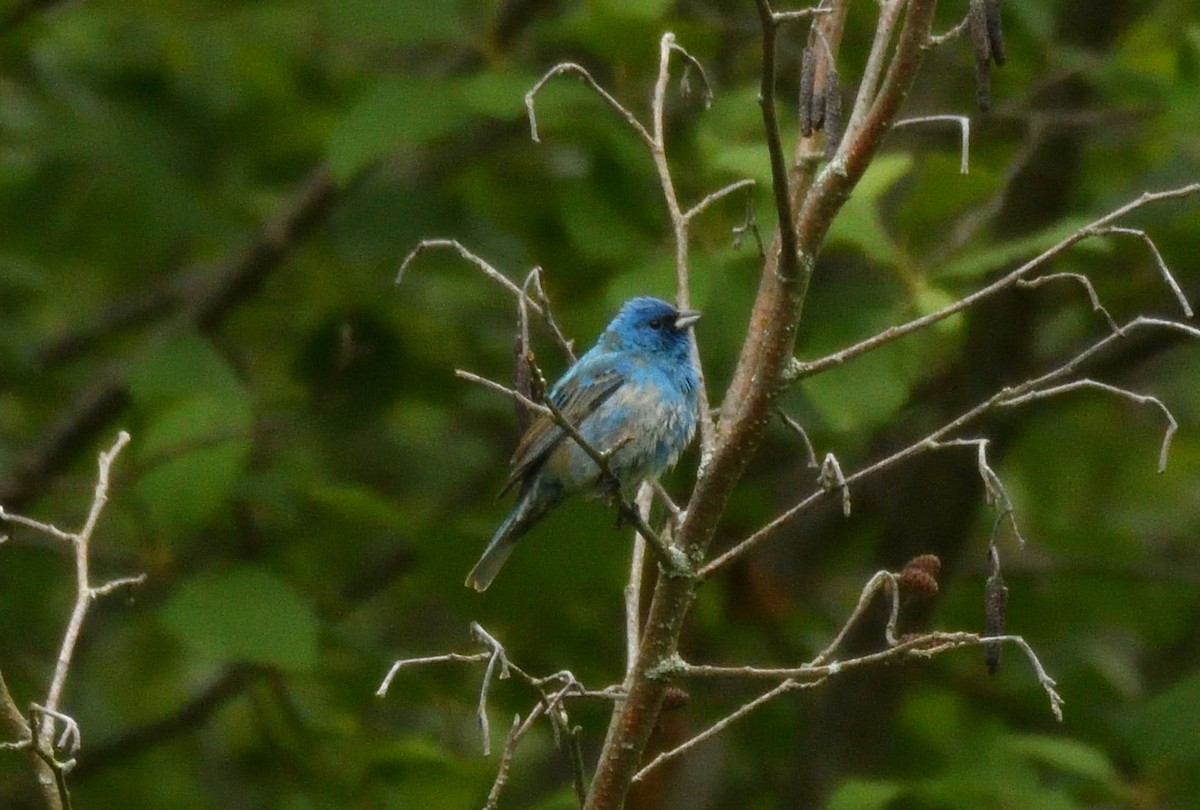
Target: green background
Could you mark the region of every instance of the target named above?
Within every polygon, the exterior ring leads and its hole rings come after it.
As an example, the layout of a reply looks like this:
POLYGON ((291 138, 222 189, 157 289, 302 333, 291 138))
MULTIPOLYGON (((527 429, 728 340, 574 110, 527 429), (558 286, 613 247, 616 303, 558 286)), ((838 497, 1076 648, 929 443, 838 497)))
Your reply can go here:
MULTIPOLYGON (((578 60, 644 119, 664 30, 704 63, 717 96, 710 109, 675 79, 668 102, 669 155, 684 203, 744 176, 760 181, 749 202, 767 239, 773 214, 757 98, 759 51, 753 4, 718 0, 309 1, 90 0, 48 7, 0 27, 0 504, 71 529, 84 518, 100 451, 130 431, 92 554, 96 578, 146 572, 146 584, 98 602, 85 629, 63 707, 81 723, 84 745, 70 780, 77 808, 460 808, 482 806, 498 761, 482 757, 474 716, 481 668, 454 663, 402 672, 383 701, 372 694, 393 658, 473 650, 467 624, 479 620, 534 674, 568 669, 596 689, 620 680, 625 665, 621 597, 630 539, 600 502, 568 504, 532 533, 485 596, 460 584, 508 504, 494 502, 516 436, 511 403, 454 377, 455 367, 510 379, 514 301, 453 253, 428 254, 394 287, 398 263, 422 237, 457 237, 514 280, 540 265, 563 328, 585 347, 630 294, 674 294, 670 227, 649 156, 621 120, 571 77, 552 81, 538 101, 543 144, 531 143, 521 96, 557 60, 578 60)), ((1010 592, 1009 628, 1035 646, 1067 701, 1060 725, 1026 663, 1011 649, 999 674, 989 678, 977 650, 863 672, 779 699, 688 757, 629 804, 631 808, 1147 808, 1200 806, 1200 346, 1151 334, 1133 336, 1087 368, 1094 378, 1161 397, 1181 423, 1166 473, 1154 473, 1163 424, 1155 409, 1088 392, 990 416, 967 437, 988 437, 1029 545, 1000 540, 1010 592)), ((953 125, 911 126, 892 135, 834 226, 812 285, 797 352, 807 360, 945 304, 1139 193, 1200 180, 1200 6, 1193 0, 1011 0, 1003 5, 1010 63, 993 73, 994 111, 976 113, 970 43, 959 39, 929 55, 906 111, 972 115, 970 174, 958 174, 959 139, 953 125)), ((834 503, 816 509, 701 590, 682 647, 693 662, 795 665, 828 642, 872 572, 929 551, 945 562, 939 598, 908 606, 904 628, 981 629, 985 556, 993 521, 970 450, 932 453, 856 490, 849 520, 834 503)), ((1051 367, 1107 329, 1078 286, 1066 281, 1008 295, 794 388, 783 405, 848 472, 908 443, 999 389, 1051 367)), ((21 705, 43 698, 75 585, 62 544, 11 526, 0 552, 0 668, 21 705)), ((697 221, 692 258, 699 339, 714 403, 730 379, 761 265, 753 243, 731 244, 748 205, 739 194, 697 221)), ((1109 236, 1077 246, 1049 269, 1088 274, 1113 317, 1179 314, 1143 243, 1109 236)), ((811 491, 815 477, 794 434, 774 424, 716 535, 726 547, 811 491)), ((568 763, 544 723, 519 748, 501 807, 572 808, 568 763)), ((1200 300, 1199 199, 1144 208, 1125 223, 1148 231, 1194 301, 1200 300)), ((676 744, 755 695, 754 684, 702 683, 660 726, 658 744, 676 744)), ((873 31, 875 3, 853 3, 840 63, 848 103, 873 31)), ((0 754, 0 808, 39 807, 26 757, 0 754)), ((792 143, 801 31, 780 41, 781 115, 792 143)), ((493 746, 534 695, 508 680, 492 687, 493 746)), ((604 737, 605 706, 573 703, 589 764, 604 737)), ((682 498, 696 469, 693 450, 665 483, 682 498)), ((539 361, 556 376, 565 360, 539 331, 539 361)), ((943 2, 937 27, 950 28, 966 3, 943 2)), ((879 645, 877 624, 854 644, 879 645)))

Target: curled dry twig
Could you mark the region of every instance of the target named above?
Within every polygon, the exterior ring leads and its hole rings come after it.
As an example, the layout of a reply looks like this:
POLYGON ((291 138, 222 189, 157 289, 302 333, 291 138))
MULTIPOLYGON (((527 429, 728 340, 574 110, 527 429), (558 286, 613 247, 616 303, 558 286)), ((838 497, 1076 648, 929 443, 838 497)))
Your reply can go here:
MULTIPOLYGON (((75 651, 91 604, 97 599, 119 589, 143 583, 145 575, 117 578, 98 584, 92 584, 90 569, 90 553, 93 536, 108 499, 111 466, 130 439, 129 433, 121 431, 112 446, 99 454, 97 478, 89 511, 82 527, 74 532, 67 532, 51 524, 8 512, 0 505, 0 520, 32 529, 71 544, 73 550, 76 585, 75 599, 45 698, 41 703, 31 703, 28 722, 12 723, 28 735, 26 739, 4 746, 10 748, 27 748, 38 758, 40 768, 48 771, 52 779, 39 779, 50 806, 69 810, 71 803, 64 776, 74 767, 74 757, 81 743, 80 727, 61 707, 75 651), (62 730, 56 736, 56 726, 62 730)), ((7 718, 21 713, 0 677, 0 698, 7 718)))
MULTIPOLYGON (((935 631, 898 638, 895 633, 900 611, 901 574, 880 570, 863 587, 855 607, 831 643, 808 663, 795 667, 772 667, 696 665, 679 659, 669 662, 656 674, 660 677, 683 678, 723 678, 780 681, 775 686, 740 706, 706 729, 676 747, 658 755, 638 771, 633 778, 636 782, 667 762, 677 758, 720 733, 764 704, 788 692, 813 687, 848 670, 910 657, 929 658, 944 652, 965 647, 982 647, 988 656, 989 666, 1000 645, 1007 643, 1017 646, 1024 652, 1049 700, 1052 713, 1061 722, 1063 702, 1054 680, 1047 673, 1031 646, 1020 636, 1004 635, 1002 623, 993 622, 989 612, 989 629, 986 634, 935 631), (834 654, 842 642, 867 614, 867 608, 881 592, 888 599, 889 611, 884 630, 884 649, 875 652, 837 661, 834 654)), ((999 590, 989 585, 989 600, 1000 603, 999 590)), ((924 558, 911 563, 929 569, 924 558)))
POLYGON ((620 687, 610 687, 603 690, 588 690, 568 669, 543 677, 534 676, 511 661, 502 643, 478 623, 472 622, 470 626, 471 639, 486 649, 475 653, 452 653, 396 660, 392 665, 376 691, 378 697, 385 697, 399 672, 412 667, 451 662, 477 664, 486 662, 478 699, 476 718, 481 732, 484 756, 490 755, 491 747, 487 707, 492 680, 497 676, 502 679, 514 676, 536 693, 537 700, 523 720, 520 714, 515 716, 502 748, 500 762, 485 807, 495 808, 508 778, 513 756, 520 741, 543 715, 550 720, 556 746, 566 749, 578 793, 586 781, 578 739, 578 728, 571 725, 564 703, 567 698, 588 698, 619 701, 624 693, 620 687))

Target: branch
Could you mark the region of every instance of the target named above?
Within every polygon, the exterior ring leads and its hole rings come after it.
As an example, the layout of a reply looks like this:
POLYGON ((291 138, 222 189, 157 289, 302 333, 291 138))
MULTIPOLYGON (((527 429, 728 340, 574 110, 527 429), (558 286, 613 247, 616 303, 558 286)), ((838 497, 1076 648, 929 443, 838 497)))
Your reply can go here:
MULTIPOLYGON (((1005 388, 916 442, 844 478, 845 485, 849 486, 923 452, 944 447, 948 437, 995 408, 1011 407, 1079 388, 1094 388, 1118 395, 1141 404, 1155 404, 1165 415, 1168 423, 1159 455, 1160 470, 1165 462, 1165 454, 1178 423, 1164 404, 1155 398, 1087 380, 1072 381, 1064 385, 1059 382, 1074 373, 1088 360, 1131 333, 1143 329, 1159 329, 1175 331, 1194 338, 1200 338, 1200 329, 1180 322, 1138 316, 1115 332, 1103 337, 1051 371, 1013 387, 1005 388)), ((828 494, 828 489, 817 490, 748 537, 700 568, 696 575, 703 579, 725 567, 828 494)))
POLYGON ((578 737, 579 728, 571 726, 564 704, 568 697, 594 698, 617 701, 625 696, 621 688, 610 688, 598 691, 588 690, 568 669, 543 677, 535 677, 513 663, 501 643, 478 623, 472 622, 470 627, 472 639, 486 647, 486 651, 473 654, 454 653, 398 660, 392 666, 375 694, 381 698, 386 695, 396 675, 401 669, 413 666, 449 662, 487 663, 481 687, 476 716, 484 736, 484 756, 489 755, 490 747, 486 706, 491 681, 498 665, 500 678, 514 676, 529 686, 537 695, 538 700, 523 720, 517 714, 506 738, 496 776, 485 807, 494 808, 507 781, 513 755, 518 744, 539 718, 544 715, 550 720, 556 747, 565 747, 572 770, 577 793, 583 794, 585 779, 578 737))
POLYGON ((1087 294, 1093 310, 1102 314, 1110 327, 1114 332, 1119 331, 1119 327, 1109 312, 1101 303, 1097 293, 1091 281, 1087 276, 1080 273, 1068 272, 1061 272, 1048 274, 1031 279, 1019 279, 1016 283, 1016 287, 1032 289, 1053 281, 1064 280, 1072 281, 1082 286, 1087 294))
POLYGON ((719 678, 781 681, 777 685, 744 704, 709 727, 678 746, 657 756, 632 776, 636 783, 661 765, 678 757, 720 733, 764 704, 785 693, 819 685, 829 678, 849 670, 911 657, 929 658, 943 652, 968 646, 988 649, 1001 643, 1015 644, 1025 653, 1043 689, 1049 698, 1052 712, 1060 722, 1063 701, 1056 689, 1056 683, 1047 673, 1030 645, 1018 635, 987 635, 965 632, 932 632, 897 638, 895 634, 901 605, 900 594, 906 583, 926 582, 925 595, 936 591, 936 582, 931 573, 941 566, 937 558, 926 555, 911 560, 900 574, 880 570, 864 586, 855 607, 831 643, 810 662, 794 667, 771 667, 696 665, 677 658, 664 664, 653 674, 659 678, 719 678), (884 630, 885 649, 843 660, 830 660, 842 642, 861 622, 874 598, 882 590, 889 599, 889 611, 884 630))
MULTIPOLYGON (((24 728, 29 734, 28 745, 40 762, 39 784, 50 807, 71 808, 64 775, 74 766, 74 755, 80 744, 80 733, 77 723, 60 709, 73 657, 89 608, 94 600, 119 588, 144 582, 145 575, 115 579, 95 586, 90 579, 90 551, 93 535, 108 498, 111 466, 131 437, 122 430, 110 449, 99 454, 97 479, 90 508, 83 525, 77 532, 68 533, 52 525, 10 513, 0 507, 0 520, 26 526, 73 545, 76 580, 75 599, 43 704, 31 704, 30 720, 24 728), (55 741, 55 723, 62 723, 62 732, 55 741), (65 752, 67 759, 59 760, 58 752, 65 752), (53 778, 53 784, 45 777, 47 769, 53 778)), ((6 714, 10 714, 17 708, 5 686, 0 692, 0 702, 4 702, 6 714)))
POLYGON ((565 62, 556 65, 546 72, 533 87, 525 95, 525 102, 530 128, 531 139, 536 143, 541 142, 536 119, 535 105, 536 97, 548 81, 558 75, 568 73, 575 73, 591 89, 622 117, 648 147, 654 149, 654 140, 645 127, 630 110, 626 108, 600 85, 586 68, 574 62, 565 62))
MULTIPOLYGON (((835 160, 813 181, 818 154, 806 138, 799 143, 795 181, 788 174, 775 106, 776 46, 777 22, 768 0, 756 0, 762 34, 762 77, 760 105, 772 169, 772 187, 779 222, 775 242, 766 257, 754 308, 733 378, 723 402, 712 453, 706 456, 674 543, 688 559, 703 560, 728 498, 760 441, 783 387, 784 374, 794 349, 796 331, 816 257, 829 225, 875 154, 913 80, 932 19, 934 0, 909 0, 905 22, 883 84, 860 129, 847 129, 835 160)), ((667 685, 650 674, 677 655, 679 638, 694 598, 695 580, 660 576, 656 584, 629 693, 613 714, 585 810, 616 810, 622 805, 662 707, 667 685)), ((834 52, 848 3, 836 0, 818 22, 834 52)))
MULTIPOLYGON (((791 381, 811 376, 829 368, 841 365, 860 355, 940 321, 1012 286, 1082 240, 1115 232, 1125 233, 1133 229, 1114 230, 1110 225, 1127 214, 1148 204, 1165 200, 1185 198, 1200 192, 1200 182, 1158 192, 1148 192, 1079 229, 1053 246, 996 281, 941 309, 899 326, 891 327, 858 343, 816 360, 794 364, 790 374, 791 381)), ((1191 309, 1155 247, 1153 252, 1168 285, 1182 302, 1185 314, 1190 317, 1191 309)))
POLYGON ((930 115, 900 120, 893 125, 896 128, 926 123, 945 122, 956 123, 959 127, 961 135, 960 139, 961 143, 960 174, 965 175, 969 173, 970 131, 970 120, 968 116, 950 115, 930 115))

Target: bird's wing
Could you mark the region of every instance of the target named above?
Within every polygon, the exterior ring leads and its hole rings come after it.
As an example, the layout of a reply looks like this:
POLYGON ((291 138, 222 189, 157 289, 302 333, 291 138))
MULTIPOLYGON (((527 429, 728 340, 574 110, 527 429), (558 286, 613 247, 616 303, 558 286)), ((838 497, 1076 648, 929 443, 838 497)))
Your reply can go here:
MULTIPOLYGON (((616 369, 610 369, 602 372, 589 374, 586 381, 577 380, 580 375, 570 375, 562 380, 551 393, 551 399, 566 419, 577 428, 621 387, 626 376, 616 369)), ((567 435, 548 413, 537 417, 518 443, 512 459, 513 470, 501 493, 505 492, 521 479, 527 471, 541 460, 567 435)))

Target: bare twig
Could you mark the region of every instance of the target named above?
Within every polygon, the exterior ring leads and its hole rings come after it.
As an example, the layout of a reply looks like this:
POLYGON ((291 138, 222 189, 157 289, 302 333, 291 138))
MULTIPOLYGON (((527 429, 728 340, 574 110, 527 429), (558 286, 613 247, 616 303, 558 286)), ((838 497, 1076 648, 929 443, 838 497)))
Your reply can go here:
POLYGON ((822 680, 805 683, 790 679, 786 679, 771 689, 743 705, 705 730, 675 748, 658 755, 633 775, 632 781, 636 783, 642 780, 647 774, 666 762, 683 754, 720 733, 761 706, 784 693, 804 688, 808 688, 818 685, 822 680))
POLYGON ((466 654, 450 653, 439 655, 397 660, 391 667, 375 693, 377 697, 383 697, 387 694, 392 682, 401 669, 409 667, 438 663, 456 662, 473 663, 489 660, 490 653, 482 652, 473 654, 466 654))
MULTIPOLYGON (((682 310, 691 308, 691 294, 689 252, 689 228, 692 212, 698 213, 714 201, 733 189, 734 184, 711 195, 685 214, 679 201, 666 152, 665 115, 666 96, 670 73, 670 58, 672 53, 679 53, 692 64, 699 65, 694 58, 676 42, 674 34, 667 31, 660 40, 659 72, 652 98, 652 133, 649 147, 672 224, 675 253, 676 281, 676 303, 682 310)), ((714 425, 710 415, 706 383, 697 343, 694 339, 691 343, 691 360, 698 375, 699 427, 702 468, 712 450, 714 438, 714 425)))
POLYGON ((888 0, 880 4, 880 11, 876 30, 871 49, 859 87, 853 110, 847 127, 847 131, 860 131, 879 94, 880 84, 887 61, 888 50, 896 26, 900 19, 905 3, 898 0, 888 0))
POLYGON ((455 375, 459 378, 482 386, 511 398, 518 402, 526 408, 550 416, 550 410, 544 405, 530 399, 519 392, 492 380, 462 369, 455 369, 455 375))
POLYGON ((781 409, 778 409, 778 413, 785 425, 800 436, 805 448, 809 468, 816 469, 820 466, 817 460, 814 447, 804 427, 798 422, 781 409))
POLYGON ((1002 643, 1016 644, 1026 654, 1042 687, 1050 699, 1051 710, 1058 720, 1062 720, 1061 706, 1063 701, 1034 651, 1022 637, 1011 635, 985 635, 963 632, 931 632, 898 639, 895 634, 900 608, 898 576, 885 570, 875 574, 863 588, 855 607, 832 642, 810 662, 796 667, 721 666, 692 664, 677 658, 667 663, 655 674, 659 677, 694 678, 729 678, 780 681, 777 685, 739 707, 706 729, 676 747, 657 756, 633 776, 635 783, 663 764, 680 756, 727 729, 731 725, 771 700, 790 691, 814 687, 845 671, 906 657, 931 657, 939 653, 968 646, 990 649, 1002 643), (886 647, 882 650, 839 661, 831 659, 845 637, 860 623, 876 594, 884 590, 890 598, 889 614, 884 633, 886 647))
POLYGON ((778 685, 748 702, 684 743, 656 757, 634 776, 635 781, 641 780, 651 771, 713 737, 767 702, 787 692, 819 685, 829 678, 850 670, 908 657, 930 658, 941 653, 966 647, 984 647, 1004 643, 1016 645, 1024 652, 1050 702, 1050 708, 1056 719, 1061 721, 1063 700, 1057 689, 1057 683, 1048 675, 1035 652, 1024 638, 1014 635, 990 636, 967 632, 932 632, 905 638, 878 652, 820 665, 805 665, 789 668, 764 668, 745 666, 728 667, 690 664, 679 660, 670 671, 671 676, 682 677, 760 679, 770 680, 783 679, 778 685))
MULTIPOLYGON (((920 440, 844 478, 845 485, 849 486, 878 473, 920 453, 939 448, 956 432, 996 407, 1011 407, 1078 388, 1093 388, 1116 394, 1141 404, 1153 404, 1165 413, 1168 423, 1159 456, 1160 469, 1165 462, 1165 454, 1176 427, 1174 418, 1161 402, 1154 398, 1087 380, 1070 381, 1064 386, 1063 381, 1079 370, 1086 361, 1132 332, 1144 329, 1163 329, 1176 331, 1194 338, 1200 338, 1200 329, 1180 322, 1139 316, 1077 353, 1053 370, 1015 386, 1003 389, 920 440)), ((822 487, 725 552, 701 567, 697 574, 701 578, 708 577, 748 551, 779 528, 828 494, 822 487)))
POLYGON ((939 35, 932 35, 927 39, 926 47, 931 48, 938 47, 952 41, 960 36, 966 31, 969 24, 969 17, 964 17, 960 22, 944 33, 939 35))
POLYGON ((899 120, 893 126, 897 128, 925 123, 946 122, 956 123, 960 127, 961 139, 960 174, 965 175, 969 173, 970 135, 970 120, 968 116, 948 115, 930 115, 899 120))
MULTIPOLYGON (((422 255, 431 249, 442 248, 455 250, 462 258, 482 271, 486 277, 498 283, 507 289, 515 296, 521 298, 521 288, 489 263, 454 239, 426 239, 418 243, 403 260, 397 272, 395 283, 401 283, 411 265, 422 255)), ((542 307, 531 304, 531 308, 542 315, 542 307)))
POLYGON ((561 74, 573 73, 580 77, 588 87, 592 90, 623 118, 648 147, 654 149, 654 141, 650 134, 638 118, 598 83, 587 69, 577 63, 565 62, 556 65, 546 72, 533 87, 525 95, 525 102, 530 128, 531 140, 540 144, 535 108, 536 97, 549 80, 561 74))
POLYGON ((1050 282, 1060 280, 1068 280, 1079 284, 1085 289, 1094 312, 1101 313, 1114 333, 1120 328, 1109 312, 1102 304, 1090 279, 1085 274, 1070 272, 1058 272, 1030 279, 1019 279, 1016 283, 1017 287, 1030 289, 1039 287, 1050 282))
POLYGON ((539 704, 532 709, 523 724, 519 714, 515 715, 503 749, 497 773, 485 805, 485 810, 493 810, 497 807, 501 793, 507 781, 513 755, 520 739, 528 730, 545 709, 539 704))
MULTIPOLYGON (((808 377, 826 369, 840 365, 860 355, 940 321, 1012 286, 1082 240, 1108 233, 1110 225, 1132 211, 1155 202, 1188 197, 1200 192, 1200 182, 1158 192, 1145 192, 1134 200, 1112 211, 1073 233, 996 281, 945 307, 899 326, 891 327, 858 343, 816 360, 795 364, 792 379, 808 377)), ((1167 272, 1168 284, 1175 290, 1178 286, 1167 272)))
POLYGON ((385 696, 397 671, 412 666, 450 662, 486 663, 476 714, 477 720, 485 736, 484 756, 490 753, 486 704, 491 681, 498 671, 500 679, 514 676, 535 691, 538 699, 523 721, 517 714, 506 738, 497 772, 485 807, 495 807, 506 783, 516 747, 540 717, 545 716, 550 720, 556 746, 564 748, 571 766, 577 795, 583 796, 586 792, 586 781, 579 739, 579 728, 571 725, 564 703, 567 698, 580 697, 614 701, 623 699, 625 692, 621 687, 610 687, 603 690, 588 690, 568 669, 543 677, 535 677, 512 662, 502 644, 479 624, 473 622, 470 627, 472 639, 488 649, 472 654, 453 653, 400 660, 394 663, 376 692, 377 696, 385 696))
POLYGON ((470 629, 473 638, 489 647, 490 653, 481 686, 476 715, 483 742, 483 756, 490 756, 490 728, 487 715, 486 706, 490 686, 498 663, 500 668, 499 677, 503 679, 509 677, 509 668, 505 651, 502 645, 478 623, 472 622, 470 629))
POLYGON ((709 207, 724 198, 740 190, 753 188, 757 182, 752 179, 744 179, 732 183, 718 190, 707 195, 694 205, 682 215, 685 221, 689 222, 700 215, 709 207))
POLYGON ((1015 516, 1015 510, 1007 491, 1001 479, 987 461, 987 449, 990 440, 982 439, 958 439, 943 441, 934 441, 929 444, 929 449, 939 449, 957 447, 972 447, 976 448, 977 467, 984 486, 986 503, 997 508, 997 522, 1007 518, 1020 545, 1025 545, 1025 540, 1019 529, 1015 516))
POLYGON ((1157 268, 1164 281, 1176 298, 1186 318, 1192 318, 1194 314, 1191 306, 1178 283, 1171 272, 1155 243, 1144 230, 1126 227, 1111 226, 1102 228, 1091 228, 1092 235, 1105 235, 1109 234, 1133 236, 1143 242, 1151 254, 1157 268))
POLYGON ((1097 390, 1110 393, 1138 404, 1147 404, 1155 406, 1163 415, 1167 423, 1160 449, 1157 471, 1161 473, 1165 471, 1171 441, 1179 425, 1172 413, 1163 402, 1154 396, 1144 395, 1115 386, 1089 379, 1083 379, 1048 388, 1033 391, 1001 401, 999 405, 1006 407, 1018 406, 1033 401, 1073 391, 1085 389, 1097 390))
MULTIPOLYGON (((75 650, 89 609, 94 600, 119 588, 142 583, 146 575, 119 578, 94 586, 90 578, 90 552, 93 535, 108 498, 111 466, 131 437, 123 430, 109 449, 99 454, 97 479, 90 508, 82 527, 77 532, 66 532, 50 524, 0 510, 0 519, 42 532, 72 545, 76 579, 76 595, 44 702, 30 704, 30 721, 16 726, 29 734, 28 745, 40 762, 39 782, 49 806, 70 809, 70 800, 64 776, 74 765, 74 756, 80 745, 81 734, 77 722, 62 710, 62 701, 75 650), (56 724, 61 725, 61 732, 55 737, 56 724), (59 751, 65 755, 65 760, 58 759, 59 751)), ((18 710, 5 686, 0 692, 0 699, 4 704, 6 716, 18 710)))

